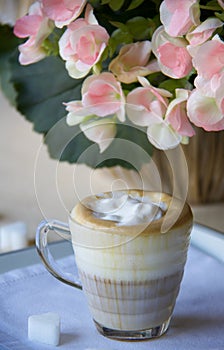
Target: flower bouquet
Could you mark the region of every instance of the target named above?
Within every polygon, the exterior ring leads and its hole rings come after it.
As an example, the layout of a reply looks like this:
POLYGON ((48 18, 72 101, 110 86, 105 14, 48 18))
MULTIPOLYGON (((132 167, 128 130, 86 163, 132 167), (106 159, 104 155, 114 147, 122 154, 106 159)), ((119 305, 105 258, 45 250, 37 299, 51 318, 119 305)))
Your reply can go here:
MULTIPOLYGON (((10 28, 3 26, 0 31, 6 40, 1 45, 2 86, 6 93, 19 111, 32 122, 36 131, 45 134, 45 141, 52 157, 71 162, 84 163, 93 167, 121 165, 125 167, 132 167, 126 159, 126 154, 130 152, 129 145, 122 147, 116 140, 126 140, 134 143, 151 155, 153 147, 163 150, 172 149, 181 143, 186 144, 199 127, 207 131, 219 131, 224 129, 224 44, 223 40, 224 2, 220 0, 205 1, 201 0, 65 0, 61 1, 49 0, 40 0, 32 3, 27 15, 17 20, 12 32, 10 28), (93 144, 94 150, 89 157, 85 155, 85 150, 93 144)), ((145 162, 144 158, 137 161, 136 168, 145 162)))

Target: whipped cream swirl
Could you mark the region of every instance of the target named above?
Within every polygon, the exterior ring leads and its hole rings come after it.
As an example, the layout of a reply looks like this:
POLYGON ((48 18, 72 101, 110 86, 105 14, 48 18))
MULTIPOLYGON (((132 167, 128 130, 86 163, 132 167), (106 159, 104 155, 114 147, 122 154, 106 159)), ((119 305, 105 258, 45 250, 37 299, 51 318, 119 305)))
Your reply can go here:
POLYGON ((114 192, 111 197, 106 197, 103 195, 98 195, 97 198, 91 200, 87 205, 93 212, 93 215, 98 218, 104 220, 114 221, 119 225, 136 225, 140 224, 149 223, 162 217, 167 208, 165 202, 156 203, 152 202, 149 197, 143 197, 136 195, 131 194, 127 194, 123 192, 114 192))

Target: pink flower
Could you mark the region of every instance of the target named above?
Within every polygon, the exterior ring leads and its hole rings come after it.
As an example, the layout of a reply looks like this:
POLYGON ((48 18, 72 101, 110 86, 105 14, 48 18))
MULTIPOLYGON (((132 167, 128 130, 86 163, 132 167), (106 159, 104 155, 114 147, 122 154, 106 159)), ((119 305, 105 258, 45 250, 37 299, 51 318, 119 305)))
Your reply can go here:
POLYGON ((101 154, 111 143, 116 134, 116 128, 115 121, 110 118, 98 118, 92 114, 91 108, 85 107, 83 106, 82 101, 70 101, 72 102, 65 103, 67 112, 69 112, 67 116, 66 121, 69 126, 73 126, 79 124, 81 130, 85 135, 88 139, 98 144, 100 149, 101 154))
POLYGON ((224 126, 224 93, 223 95, 224 87, 224 72, 218 75, 214 75, 210 80, 208 78, 207 80, 201 76, 197 76, 194 82, 196 89, 192 93, 190 97, 187 105, 189 118, 194 124, 203 128, 208 131, 215 131, 222 130, 224 126))
POLYGON ((207 18, 207 19, 192 31, 187 34, 186 37, 190 44, 190 45, 194 46, 203 44, 204 42, 210 38, 216 29, 223 26, 223 23, 217 18, 207 18))
POLYGON ((134 124, 147 127, 147 136, 150 142, 156 147, 160 149, 167 149, 175 147, 179 144, 181 140, 181 136, 172 129, 167 121, 164 119, 169 102, 167 98, 172 96, 169 92, 163 89, 159 89, 152 86, 149 83, 145 78, 138 78, 143 87, 140 87, 133 90, 127 95, 127 102, 126 109, 128 117, 134 124))
POLYGON ((160 18, 165 28, 165 31, 171 36, 176 37, 185 35, 191 28, 191 27, 200 23, 200 15, 199 0, 164 0, 160 6, 160 18))
POLYGON ((82 101, 72 101, 66 104, 66 110, 69 111, 69 124, 74 125, 79 123, 83 120, 86 115, 94 114, 98 117, 104 117, 116 114, 119 120, 122 122, 125 120, 125 109, 124 111, 125 100, 123 92, 120 83, 114 78, 113 74, 105 72, 98 75, 93 75, 88 77, 84 82, 82 88, 82 101))
POLYGON ((216 35, 213 39, 202 44, 196 51, 193 56, 193 64, 197 71, 198 75, 203 77, 206 79, 212 79, 215 75, 219 75, 223 73, 224 71, 224 42, 220 40, 218 36, 216 35))
POLYGON ((163 66, 165 66, 171 70, 172 72, 172 76, 175 78, 180 78, 184 77, 189 74, 192 68, 191 58, 187 51, 184 47, 180 47, 176 46, 171 43, 165 43, 159 47, 157 51, 159 56, 160 62, 163 66))
POLYGON ((86 76, 94 65, 99 61, 104 50, 107 45, 109 38, 109 36, 104 27, 98 25, 96 18, 94 17, 92 7, 88 4, 85 14, 85 18, 80 18, 75 21, 68 26, 68 28, 62 36, 59 41, 59 49, 61 57, 66 61, 66 68, 70 76, 74 78, 80 78, 86 76))
POLYGON ((187 103, 187 109, 189 118, 195 125, 203 128, 208 131, 216 131, 224 129, 224 93, 223 95, 224 87, 224 44, 217 35, 213 39, 204 43, 194 51, 193 49, 193 62, 198 74, 194 82, 196 88, 191 94, 187 103))
POLYGON ((222 79, 223 74, 219 75, 215 75, 210 79, 206 79, 202 76, 197 76, 194 81, 194 84, 196 88, 200 91, 201 91, 202 95, 205 95, 216 98, 216 94, 220 87, 220 86, 222 79))
POLYGON ((149 74, 160 70, 156 60, 149 62, 151 51, 151 45, 150 41, 144 41, 142 42, 138 42, 126 45, 122 47, 120 51, 118 56, 110 62, 109 68, 119 81, 123 82, 127 84, 137 81, 137 76, 145 76, 149 74))
POLYGON ((44 15, 42 10, 41 3, 38 1, 31 5, 28 15, 21 18, 17 20, 14 29, 14 34, 20 38, 30 37, 24 44, 19 45, 20 56, 19 57, 19 62, 23 65, 27 65, 38 61, 42 59, 46 56, 46 52, 42 46, 43 42, 49 35, 52 31, 54 26, 52 21, 51 21, 44 15))
POLYGON ((123 122, 125 119, 125 114, 124 107, 125 101, 122 89, 120 83, 114 78, 113 74, 105 72, 98 75, 93 75, 89 77, 84 81, 82 89, 82 101, 84 106, 87 107, 90 111, 98 116, 103 117, 108 116, 106 115, 116 114, 119 120, 123 122))
POLYGON ((186 105, 190 93, 188 90, 182 89, 176 89, 176 98, 170 102, 166 112, 166 116, 165 118, 167 122, 171 125, 173 129, 179 133, 180 135, 185 136, 192 137, 195 133, 195 132, 189 121, 187 114, 186 105))
POLYGON ((81 130, 85 133, 86 137, 98 144, 102 153, 111 143, 116 133, 116 129, 114 117, 115 115, 122 123, 125 119, 125 101, 122 89, 120 84, 111 73, 104 72, 99 75, 89 76, 84 82, 82 88, 82 101, 72 101, 66 104, 66 110, 69 112, 67 116, 67 123, 70 125, 80 124, 81 130))
POLYGON ((152 46, 153 52, 158 59, 158 63, 162 72, 166 75, 173 78, 178 79, 187 76, 191 72, 192 68, 192 58, 188 51, 186 47, 188 42, 182 38, 173 38, 168 35, 164 30, 163 26, 160 26, 154 33, 152 39, 152 46))
POLYGON ((64 26, 69 24, 79 16, 83 10, 87 0, 42 0, 43 4, 44 11, 48 17, 54 21, 55 21, 56 28, 57 27, 61 28, 64 26))
POLYGON ((134 124, 142 126, 147 126, 153 123, 158 123, 165 115, 168 104, 168 100, 167 97, 173 96, 169 92, 163 89, 159 89, 154 87, 144 78, 139 78, 139 80, 143 86, 132 90, 127 96, 127 104, 126 108, 128 117, 134 124))
POLYGON ((196 126, 204 128, 207 131, 216 131, 224 129, 224 97, 223 93, 224 89, 224 75, 222 81, 219 87, 216 91, 215 95, 204 94, 198 89, 194 89, 191 94, 188 100, 187 105, 187 110, 189 118, 196 126))

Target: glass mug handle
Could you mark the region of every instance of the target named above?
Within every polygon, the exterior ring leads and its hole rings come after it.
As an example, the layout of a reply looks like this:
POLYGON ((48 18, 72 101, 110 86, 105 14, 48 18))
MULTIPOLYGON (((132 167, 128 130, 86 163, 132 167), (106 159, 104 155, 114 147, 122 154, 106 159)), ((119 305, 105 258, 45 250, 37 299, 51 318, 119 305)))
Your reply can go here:
POLYGON ((50 273, 55 277, 60 280, 60 281, 79 289, 82 289, 82 285, 78 280, 78 278, 67 272, 62 271, 62 270, 53 257, 49 249, 48 242, 48 233, 53 230, 57 235, 56 231, 60 232, 60 236, 67 240, 71 241, 71 233, 67 224, 56 220, 50 221, 42 221, 39 225, 36 232, 36 247, 39 254, 45 266, 50 273))

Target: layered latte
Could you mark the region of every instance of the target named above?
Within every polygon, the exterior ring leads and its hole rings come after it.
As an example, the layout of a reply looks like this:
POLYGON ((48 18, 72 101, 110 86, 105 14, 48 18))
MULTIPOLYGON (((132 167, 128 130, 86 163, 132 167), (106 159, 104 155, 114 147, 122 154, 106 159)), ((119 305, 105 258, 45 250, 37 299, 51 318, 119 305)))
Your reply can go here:
POLYGON ((73 245, 79 272, 92 316, 96 323, 101 327, 112 330, 127 331, 136 331, 152 329, 163 325, 164 330, 168 327, 182 278, 187 255, 190 233, 192 225, 192 214, 190 208, 187 204, 164 193, 148 192, 137 190, 126 190, 91 196, 81 202, 72 210, 70 218, 70 228, 72 233, 73 245))

